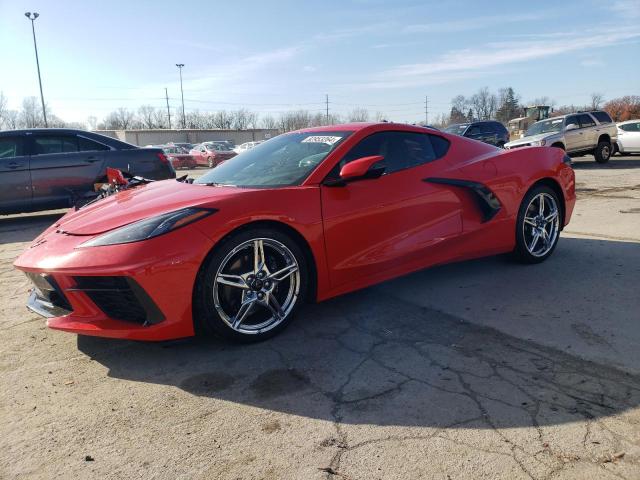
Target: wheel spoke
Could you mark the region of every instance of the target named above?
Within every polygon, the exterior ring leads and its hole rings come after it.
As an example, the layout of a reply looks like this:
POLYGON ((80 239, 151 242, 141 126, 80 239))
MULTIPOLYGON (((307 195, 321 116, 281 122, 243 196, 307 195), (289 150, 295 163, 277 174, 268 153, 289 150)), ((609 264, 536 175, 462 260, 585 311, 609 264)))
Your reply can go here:
POLYGON ((540 216, 544 216, 544 211, 545 205, 544 194, 540 194, 539 199, 539 214, 540 216))
POLYGON ((282 281, 294 273, 298 271, 297 265, 291 264, 278 271, 274 273, 269 276, 270 279, 278 282, 282 281))
POLYGON ((254 273, 258 273, 266 264, 264 250, 264 245, 262 240, 254 240, 254 273))
POLYGON ((545 222, 549 222, 555 220, 557 217, 559 212, 555 211, 553 212, 545 218, 545 222))
POLYGON ((239 310, 235 317, 233 317, 232 322, 232 329, 238 329, 244 320, 253 308, 255 302, 254 298, 250 300, 245 300, 241 305, 239 310))
POLYGON ((270 294, 266 303, 267 308, 270 310, 276 319, 279 319, 284 316, 284 314, 281 308, 280 304, 274 294, 270 294))
POLYGON ((242 289, 249 289, 248 285, 247 285, 242 277, 238 275, 224 274, 219 274, 216 279, 217 283, 226 285, 242 289))
POLYGON ((535 247, 540 237, 540 233, 539 233, 536 231, 533 235, 533 239, 529 247, 530 252, 534 253, 533 252, 535 247))
POLYGON ((533 218, 529 217, 525 217, 524 220, 525 223, 530 225, 534 227, 536 227, 536 224, 533 218))

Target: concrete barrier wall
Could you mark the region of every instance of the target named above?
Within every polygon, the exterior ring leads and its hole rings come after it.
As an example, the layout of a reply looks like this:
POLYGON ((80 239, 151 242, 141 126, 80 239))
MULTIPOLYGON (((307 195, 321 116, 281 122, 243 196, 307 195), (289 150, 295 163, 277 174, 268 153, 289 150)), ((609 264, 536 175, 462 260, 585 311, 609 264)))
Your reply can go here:
POLYGON ((278 135, 278 131, 274 129, 230 130, 171 130, 160 129, 156 130, 97 130, 96 133, 103 134, 138 146, 166 144, 172 142, 186 142, 195 144, 207 141, 220 140, 228 140, 237 145, 250 141, 265 140, 278 135))

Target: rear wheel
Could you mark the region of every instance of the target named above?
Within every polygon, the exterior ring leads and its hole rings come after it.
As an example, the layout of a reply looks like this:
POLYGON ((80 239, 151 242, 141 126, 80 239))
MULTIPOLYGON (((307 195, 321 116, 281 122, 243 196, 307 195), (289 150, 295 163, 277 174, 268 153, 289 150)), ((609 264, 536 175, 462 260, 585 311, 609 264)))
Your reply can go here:
POLYGON ((550 256, 557 245, 562 219, 562 213, 559 207, 560 203, 555 191, 543 184, 529 191, 525 196, 520 207, 516 228, 516 247, 514 253, 519 260, 525 263, 540 263, 550 256))
POLYGON ((594 156, 597 163, 605 163, 609 161, 612 151, 611 142, 606 141, 602 141, 598 143, 598 144, 594 152, 594 156))
POLYGON ((274 335, 286 327, 291 321, 294 311, 305 295, 308 278, 305 258, 298 244, 284 233, 273 229, 258 228, 239 232, 228 239, 210 256, 199 276, 194 297, 194 314, 197 330, 219 335, 235 341, 248 342, 263 340, 274 335))

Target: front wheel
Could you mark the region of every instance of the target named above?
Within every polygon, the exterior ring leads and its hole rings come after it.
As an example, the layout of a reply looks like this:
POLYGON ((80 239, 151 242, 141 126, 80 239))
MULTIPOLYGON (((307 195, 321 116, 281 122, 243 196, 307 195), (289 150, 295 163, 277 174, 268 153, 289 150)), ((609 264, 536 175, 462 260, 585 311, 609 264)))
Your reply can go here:
POLYGON ((594 156, 597 163, 605 163, 609 161, 611 154, 612 148, 610 142, 604 141, 598 142, 598 144, 594 152, 594 156))
POLYGON ((553 253, 559 238, 560 226, 563 220, 561 211, 559 207, 560 203, 556 192, 547 186, 541 185, 529 191, 525 196, 519 210, 516 227, 516 247, 514 251, 516 257, 524 263, 539 263, 545 260, 553 253))
POLYGON ((287 235, 277 230, 258 228, 239 232, 224 241, 208 259, 199 276, 194 294, 194 320, 197 331, 214 334, 233 340, 243 342, 259 341, 271 337, 286 327, 291 321, 294 311, 305 295, 308 282, 308 271, 304 255, 296 242, 287 235))
POLYGON ((210 156, 208 159, 208 166, 209 168, 213 168, 214 164, 213 160, 210 156))

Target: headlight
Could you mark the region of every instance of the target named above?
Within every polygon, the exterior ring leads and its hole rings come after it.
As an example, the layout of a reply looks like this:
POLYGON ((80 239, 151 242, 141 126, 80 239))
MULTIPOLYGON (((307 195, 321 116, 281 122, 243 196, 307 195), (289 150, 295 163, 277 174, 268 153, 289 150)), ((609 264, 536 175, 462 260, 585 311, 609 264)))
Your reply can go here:
POLYGON ((103 246, 110 245, 130 243, 150 239, 184 226, 210 215, 218 211, 214 209, 190 208, 186 208, 176 211, 167 213, 147 219, 142 220, 120 227, 101 235, 81 244, 81 247, 103 246))
POLYGON ((546 144, 546 139, 542 139, 542 140, 531 142, 531 145, 534 146, 545 146, 546 144))

